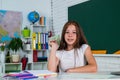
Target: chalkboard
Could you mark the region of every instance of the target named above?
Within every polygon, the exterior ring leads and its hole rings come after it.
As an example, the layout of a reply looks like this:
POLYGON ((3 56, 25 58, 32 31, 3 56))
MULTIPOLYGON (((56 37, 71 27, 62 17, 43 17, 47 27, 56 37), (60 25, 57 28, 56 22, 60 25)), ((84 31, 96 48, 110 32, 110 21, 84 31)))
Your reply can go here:
POLYGON ((107 50, 107 54, 112 54, 117 51, 120 50, 120 0, 91 0, 89 1, 75 5, 76 6, 72 6, 68 8, 68 20, 73 20, 78 21, 80 25, 81 25, 85 35, 87 39, 90 46, 91 46, 92 50, 107 50))

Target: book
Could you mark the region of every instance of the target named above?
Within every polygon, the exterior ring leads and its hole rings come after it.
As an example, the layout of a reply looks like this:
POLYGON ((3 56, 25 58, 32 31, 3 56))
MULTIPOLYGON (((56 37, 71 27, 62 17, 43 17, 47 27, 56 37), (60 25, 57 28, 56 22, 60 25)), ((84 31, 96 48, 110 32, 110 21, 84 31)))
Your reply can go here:
POLYGON ((38 76, 23 76, 18 78, 20 78, 20 80, 25 80, 32 79, 33 80, 33 78, 38 78, 38 76))
POLYGON ((33 50, 33 62, 37 62, 39 60, 37 58, 38 54, 37 50, 33 50))
POLYGON ((44 39, 43 41, 44 37, 43 39, 43 33, 41 33, 40 36, 41 48, 42 50, 43 48, 43 43, 44 39))
POLYGON ((34 31, 32 34, 32 49, 35 50, 36 50, 36 33, 34 31))
POLYGON ((7 77, 7 80, 10 80, 8 79, 13 80, 33 80, 33 79, 37 80, 35 79, 39 77, 37 76, 32 75, 34 74, 24 72, 22 73, 10 73, 5 75, 4 78, 7 77))
POLYGON ((45 49, 48 49, 48 33, 45 33, 45 49))
POLYGON ((32 79, 36 80, 36 77, 38 80, 38 77, 41 78, 56 77, 57 75, 57 73, 47 70, 25 70, 19 73, 10 73, 5 75, 4 77, 7 77, 9 80, 9 78, 13 78, 23 80, 30 80, 28 79, 32 80, 30 79, 34 80, 32 79))
POLYGON ((43 49, 46 49, 46 44, 45 46, 46 39, 46 35, 47 34, 43 33, 43 49))
POLYGON ((41 50, 41 40, 40 42, 41 37, 41 33, 39 31, 38 33, 38 50, 41 50))
POLYGON ((16 78, 20 77, 29 76, 33 76, 33 74, 29 73, 9 73, 4 76, 5 77, 16 77, 16 78))

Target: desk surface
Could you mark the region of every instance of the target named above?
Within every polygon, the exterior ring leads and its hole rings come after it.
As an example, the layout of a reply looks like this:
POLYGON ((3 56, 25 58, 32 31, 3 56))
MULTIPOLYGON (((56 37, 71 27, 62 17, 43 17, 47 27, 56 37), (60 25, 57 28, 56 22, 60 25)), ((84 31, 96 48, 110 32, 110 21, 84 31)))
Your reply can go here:
POLYGON ((48 80, 82 80, 80 79, 85 80, 97 80, 95 79, 100 80, 104 80, 102 79, 107 80, 105 79, 110 80, 118 80, 119 79, 120 80, 120 74, 119 76, 117 75, 113 75, 109 72, 99 72, 95 73, 68 73, 58 74, 58 76, 56 77, 49 77, 48 80))
MULTIPOLYGON (((59 74, 55 77, 47 77, 47 80, 82 80, 80 79, 85 80, 97 80, 95 79, 100 80, 120 80, 120 74, 119 76, 117 75, 113 75, 109 73, 111 72, 98 72, 96 73, 65 73, 59 74)), ((46 78, 40 77, 38 78, 40 79, 29 79, 32 80, 46 80, 46 78)), ((7 79, 8 80, 19 80, 17 79, 7 79)), ((3 78, 3 80, 4 80, 4 79, 3 78)), ((6 80, 6 79, 5 79, 5 80, 6 80)))
POLYGON ((65 80, 72 80, 76 79, 75 80, 83 79, 87 80, 85 79, 93 79, 91 80, 96 79, 120 79, 120 76, 112 75, 111 76, 110 72, 99 72, 97 73, 68 73, 60 74, 55 78, 62 80, 60 79, 65 80))

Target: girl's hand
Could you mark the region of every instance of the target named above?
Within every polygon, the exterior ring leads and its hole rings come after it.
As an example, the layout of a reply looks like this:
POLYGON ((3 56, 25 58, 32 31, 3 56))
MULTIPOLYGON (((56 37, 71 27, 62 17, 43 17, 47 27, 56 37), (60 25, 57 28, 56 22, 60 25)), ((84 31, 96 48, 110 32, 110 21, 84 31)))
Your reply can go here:
POLYGON ((68 69, 64 72, 68 73, 71 73, 72 71, 71 67, 70 69, 68 69))
POLYGON ((58 45, 56 40, 51 40, 53 41, 49 41, 49 46, 50 44, 51 49, 57 50, 59 46, 58 45))

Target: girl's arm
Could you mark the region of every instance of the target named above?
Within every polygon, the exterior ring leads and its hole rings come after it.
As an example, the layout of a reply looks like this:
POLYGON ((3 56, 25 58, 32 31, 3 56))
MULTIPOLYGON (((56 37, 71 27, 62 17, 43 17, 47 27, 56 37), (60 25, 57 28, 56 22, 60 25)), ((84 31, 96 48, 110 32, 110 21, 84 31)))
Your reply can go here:
POLYGON ((97 70, 97 64, 95 60, 95 59, 92 54, 90 46, 89 48, 88 46, 85 52, 85 56, 87 60, 87 62, 88 64, 84 66, 73 68, 67 70, 66 72, 85 72, 83 73, 96 72, 97 70))
POLYGON ((59 61, 57 57, 56 56, 56 52, 58 48, 58 45, 56 41, 50 41, 49 44, 51 47, 51 48, 48 60, 48 70, 55 72, 57 72, 57 68, 59 61))

